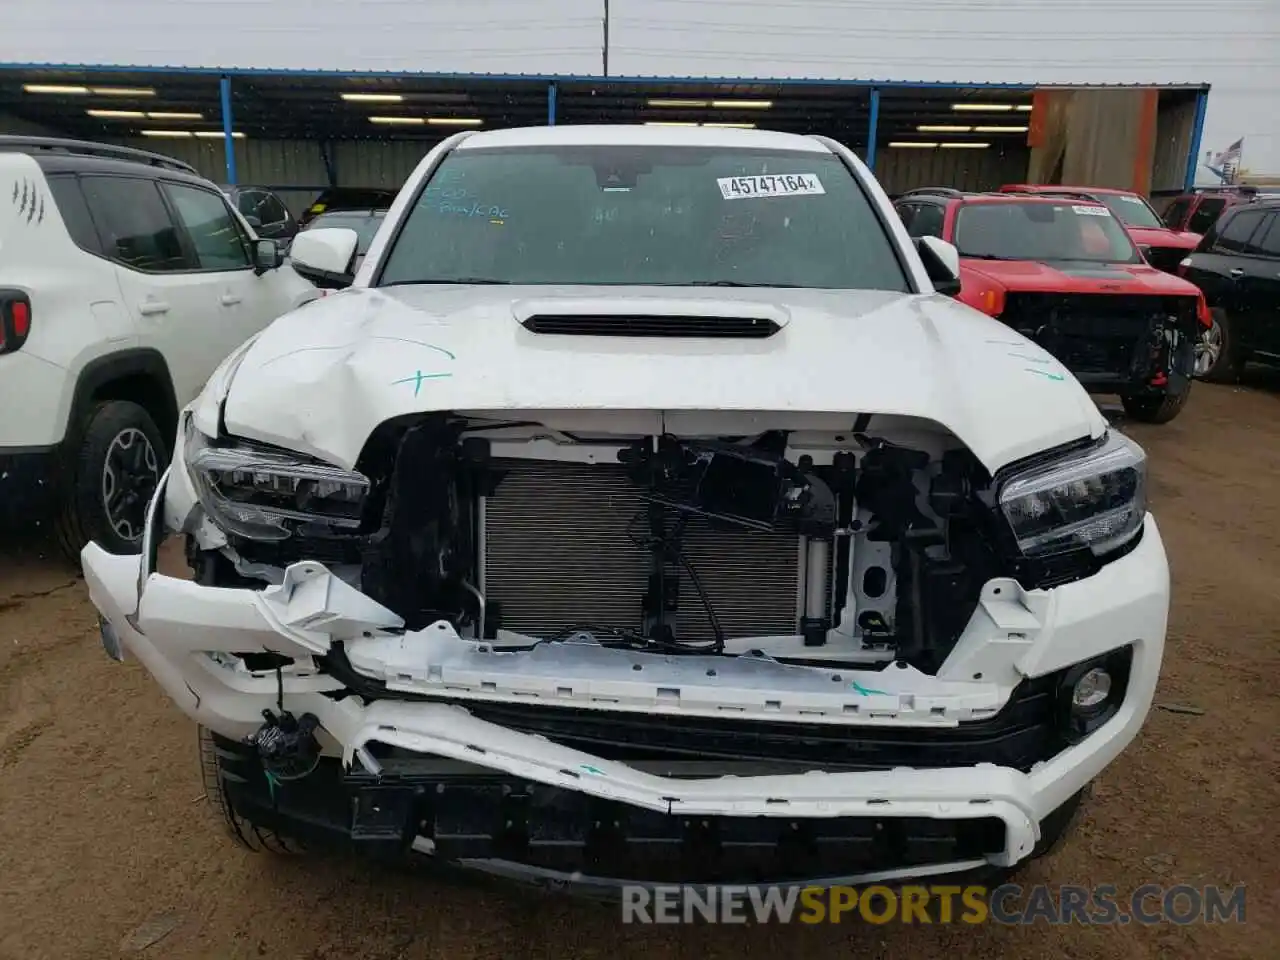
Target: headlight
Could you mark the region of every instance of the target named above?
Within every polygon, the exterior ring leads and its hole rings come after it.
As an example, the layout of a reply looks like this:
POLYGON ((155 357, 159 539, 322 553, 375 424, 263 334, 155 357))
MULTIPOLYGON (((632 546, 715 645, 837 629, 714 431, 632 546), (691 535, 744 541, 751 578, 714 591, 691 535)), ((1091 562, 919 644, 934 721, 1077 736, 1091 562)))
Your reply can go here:
POLYGON ((1146 457, 1141 447, 1119 433, 1109 432, 1102 445, 1017 473, 1000 487, 999 502, 1024 557, 1041 557, 1087 546, 1096 556, 1108 553, 1131 539, 1141 529, 1146 511, 1145 487, 1146 457))
POLYGON ((358 528, 363 504, 370 485, 366 476, 300 456, 246 445, 216 446, 196 428, 189 417, 185 428, 184 459, 197 495, 209 518, 226 532, 256 540, 280 540, 288 538, 298 524, 317 523, 330 527, 358 528))

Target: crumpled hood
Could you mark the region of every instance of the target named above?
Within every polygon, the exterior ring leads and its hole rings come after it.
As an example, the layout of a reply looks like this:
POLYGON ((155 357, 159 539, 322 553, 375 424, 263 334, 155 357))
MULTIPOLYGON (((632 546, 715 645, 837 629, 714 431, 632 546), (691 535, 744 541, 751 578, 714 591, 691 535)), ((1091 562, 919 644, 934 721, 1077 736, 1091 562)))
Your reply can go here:
POLYGON ((371 431, 390 417, 432 410, 808 411, 819 413, 884 413, 924 418, 947 426, 991 471, 1022 456, 1103 431, 1105 422, 1082 387, 1049 354, 996 321, 943 296, 870 291, 759 290, 479 286, 355 288, 310 303, 277 320, 249 346, 233 377, 220 378, 226 428, 233 435, 290 448, 348 468, 354 465, 371 431), (532 333, 518 319, 537 313, 580 312, 744 315, 773 318, 782 328, 770 338, 745 340, 566 336, 532 333))
POLYGON ((962 262, 962 272, 992 282, 1011 292, 1096 293, 1124 293, 1178 296, 1198 296, 1199 289, 1183 278, 1156 269, 1145 263, 1130 264, 1091 263, 1076 261, 1051 264, 1037 261, 1006 261, 965 258, 962 262))
POLYGON ((1191 251, 1197 246, 1201 238, 1199 234, 1165 228, 1126 226, 1126 230, 1136 244, 1149 246, 1155 248, 1175 248, 1191 251))

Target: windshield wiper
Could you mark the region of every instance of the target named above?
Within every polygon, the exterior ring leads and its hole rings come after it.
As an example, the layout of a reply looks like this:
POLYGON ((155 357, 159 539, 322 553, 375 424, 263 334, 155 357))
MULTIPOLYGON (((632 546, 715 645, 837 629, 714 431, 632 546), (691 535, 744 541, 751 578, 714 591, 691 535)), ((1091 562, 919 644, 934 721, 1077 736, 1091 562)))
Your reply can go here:
POLYGON ((387 287, 409 285, 444 284, 471 285, 510 285, 511 281, 493 278, 477 277, 460 277, 458 278, 426 279, 411 279, 390 281, 379 286, 387 287))
POLYGON ((961 253, 960 256, 967 259, 989 260, 996 261, 1016 261, 1030 258, 1002 256, 991 254, 983 254, 961 253))

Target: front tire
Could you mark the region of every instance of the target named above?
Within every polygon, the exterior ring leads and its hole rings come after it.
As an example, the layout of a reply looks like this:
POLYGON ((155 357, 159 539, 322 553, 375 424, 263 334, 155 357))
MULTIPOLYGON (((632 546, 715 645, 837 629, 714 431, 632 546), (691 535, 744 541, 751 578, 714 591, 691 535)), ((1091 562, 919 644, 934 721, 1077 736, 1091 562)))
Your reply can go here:
POLYGON ((300 841, 285 838, 273 828, 253 822, 239 812, 225 789, 226 777, 241 777, 244 772, 228 769, 231 760, 220 749, 216 739, 210 730, 200 725, 198 732, 201 767, 206 797, 226 832, 237 844, 254 852, 291 856, 305 852, 300 841))
POLYGON ((1190 393, 1190 382, 1182 392, 1147 395, 1126 395, 1121 398, 1123 407, 1127 415, 1135 421, 1153 424, 1165 424, 1177 417, 1185 405, 1190 393))
POLYGON ((1196 343, 1194 373, 1196 378, 1215 383, 1233 383, 1239 381, 1243 364, 1242 354, 1233 336, 1231 319, 1223 308, 1212 308, 1212 325, 1207 329, 1202 330, 1196 343))
POLYGON ((74 439, 64 478, 65 487, 56 528, 58 544, 68 558, 77 563, 81 549, 92 540, 113 554, 131 554, 140 551, 147 507, 155 492, 168 460, 167 448, 153 420, 143 407, 128 401, 106 401, 91 408, 74 439))

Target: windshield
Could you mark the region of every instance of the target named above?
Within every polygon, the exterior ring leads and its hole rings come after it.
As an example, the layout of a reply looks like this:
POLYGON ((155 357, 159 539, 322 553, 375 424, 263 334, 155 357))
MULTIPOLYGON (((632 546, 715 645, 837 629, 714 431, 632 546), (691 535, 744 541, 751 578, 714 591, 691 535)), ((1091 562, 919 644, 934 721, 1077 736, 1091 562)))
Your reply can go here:
POLYGON ((1000 202, 964 204, 958 211, 955 228, 955 243, 962 257, 987 259, 1048 261, 1063 260, 1116 263, 1138 263, 1141 258, 1125 230, 1105 207, 1089 204, 1030 202, 1000 202))
POLYGON ((308 224, 307 229, 332 228, 343 228, 355 230, 358 237, 356 254, 362 256, 366 254, 385 216, 385 211, 373 212, 339 212, 323 214, 316 218, 308 224))
POLYGON ((830 153, 697 147, 568 145, 551 147, 458 149, 446 158, 416 200, 386 258, 378 284, 473 282, 585 285, 737 285, 908 291, 907 280, 885 229, 852 174, 830 153))
POLYGON ((1164 229, 1164 224, 1156 213, 1142 197, 1132 194, 1098 194, 1097 199, 1108 207, 1114 215, 1127 226, 1146 228, 1164 229))

